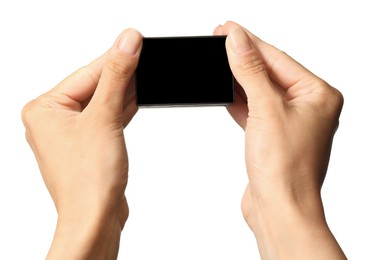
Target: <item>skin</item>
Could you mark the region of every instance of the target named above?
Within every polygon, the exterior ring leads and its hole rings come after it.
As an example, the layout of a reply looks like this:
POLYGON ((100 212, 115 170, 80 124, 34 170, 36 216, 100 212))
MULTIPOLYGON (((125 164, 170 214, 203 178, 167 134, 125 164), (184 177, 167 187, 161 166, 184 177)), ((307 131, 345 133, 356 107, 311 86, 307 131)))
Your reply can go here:
POLYGON ((345 259, 345 256, 326 223, 320 192, 327 171, 333 136, 336 131, 343 103, 343 98, 340 92, 316 76, 283 52, 264 42, 234 22, 228 22, 223 26, 217 27, 214 33, 228 35, 226 45, 230 66, 237 82, 235 102, 228 109, 229 113, 245 132, 246 167, 249 181, 242 200, 242 211, 245 219, 255 235, 262 259, 345 259))
MULTIPOLYGON (((342 259, 346 258, 326 223, 320 192, 327 168, 333 136, 337 128, 343 100, 340 93, 284 53, 264 42, 237 24, 228 21, 224 26, 218 26, 213 33, 228 35, 226 45, 230 66, 237 82, 234 103, 228 107, 228 111, 245 133, 246 166, 249 182, 242 200, 243 216, 256 237, 262 259, 342 259)), ((27 104, 21 112, 28 142, 34 153, 44 180, 58 212, 57 228, 47 259, 117 259, 120 235, 128 216, 128 206, 124 194, 128 177, 128 162, 123 130, 137 111, 133 82, 133 76, 142 46, 141 34, 130 28, 122 33, 111 48, 105 54, 68 77, 48 92, 27 104)))
POLYGON ((124 194, 128 176, 128 162, 123 130, 136 112, 134 87, 131 80, 137 64, 142 44, 141 35, 132 29, 122 33, 110 50, 96 60, 72 74, 51 90, 24 106, 22 115, 26 130, 26 136, 38 162, 44 181, 55 204, 58 214, 58 222, 54 238, 47 259, 113 259, 117 257, 120 235, 128 215, 128 207, 124 194))

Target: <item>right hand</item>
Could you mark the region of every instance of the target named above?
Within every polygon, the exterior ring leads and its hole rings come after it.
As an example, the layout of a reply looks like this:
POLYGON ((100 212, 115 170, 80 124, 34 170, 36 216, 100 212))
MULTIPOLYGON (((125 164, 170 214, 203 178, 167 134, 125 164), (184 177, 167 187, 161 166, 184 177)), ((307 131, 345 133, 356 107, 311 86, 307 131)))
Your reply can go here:
MULTIPOLYGON (((228 21, 224 26, 217 27, 214 33, 228 35, 226 45, 229 62, 234 76, 239 85, 236 88, 234 103, 227 108, 234 120, 245 130, 245 160, 249 182, 242 201, 242 209, 244 217, 256 236, 262 257, 271 259, 282 256, 292 260, 301 245, 295 243, 297 236, 302 236, 302 247, 317 241, 316 246, 324 245, 326 240, 310 239, 304 234, 329 239, 330 243, 324 246, 334 256, 336 251, 344 257, 326 225, 320 194, 320 190, 327 171, 333 136, 336 131, 343 103, 343 98, 340 92, 316 76, 283 52, 264 42, 237 24, 228 21), (277 255, 271 254, 276 249, 277 255)), ((329 253, 313 255, 304 255, 307 259, 331 259, 329 253)))

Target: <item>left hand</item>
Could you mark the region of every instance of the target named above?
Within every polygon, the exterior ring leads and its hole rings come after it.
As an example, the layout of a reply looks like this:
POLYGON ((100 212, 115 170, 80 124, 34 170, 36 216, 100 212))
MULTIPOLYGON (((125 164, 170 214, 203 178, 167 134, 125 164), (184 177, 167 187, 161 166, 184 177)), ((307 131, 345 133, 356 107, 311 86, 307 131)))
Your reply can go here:
MULTIPOLYGON (((22 116, 26 131, 27 140, 35 155, 43 178, 56 207, 58 214, 58 224, 54 241, 48 256, 56 255, 60 244, 68 242, 69 246, 61 246, 69 252, 65 259, 71 259, 77 255, 81 257, 89 255, 88 249, 76 248, 79 252, 73 255, 70 249, 81 241, 95 245, 98 232, 107 226, 116 231, 110 232, 107 236, 118 238, 128 215, 128 208, 124 193, 128 177, 128 161, 123 132, 124 129, 137 111, 134 88, 132 78, 137 65, 142 44, 142 35, 131 29, 123 32, 109 51, 95 61, 72 74, 48 92, 27 104, 22 111, 22 116)), ((119 240, 113 242, 118 247, 119 240)))

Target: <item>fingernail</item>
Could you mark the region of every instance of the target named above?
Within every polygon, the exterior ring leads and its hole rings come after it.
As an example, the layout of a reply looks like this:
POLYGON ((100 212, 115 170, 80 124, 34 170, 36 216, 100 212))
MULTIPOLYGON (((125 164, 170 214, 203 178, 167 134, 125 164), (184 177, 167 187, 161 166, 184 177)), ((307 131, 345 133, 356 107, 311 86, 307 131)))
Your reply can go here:
POLYGON ((251 41, 249 37, 244 31, 244 30, 240 28, 236 28, 238 29, 233 30, 229 35, 231 42, 232 43, 231 46, 234 52, 238 53, 238 54, 242 53, 247 52, 252 49, 252 45, 251 41))
POLYGON ((126 31, 125 31, 122 36, 119 42, 118 46, 119 50, 120 50, 128 54, 133 55, 137 53, 137 49, 138 50, 141 43, 141 36, 137 31, 130 29, 126 31))

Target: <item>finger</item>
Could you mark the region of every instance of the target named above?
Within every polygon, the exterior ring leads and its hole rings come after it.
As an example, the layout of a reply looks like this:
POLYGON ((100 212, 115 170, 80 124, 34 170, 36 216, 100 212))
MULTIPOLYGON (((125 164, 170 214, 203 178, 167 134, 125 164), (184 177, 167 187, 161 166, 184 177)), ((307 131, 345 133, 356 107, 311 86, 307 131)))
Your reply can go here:
POLYGON ((131 99, 135 98, 136 93, 135 76, 136 75, 133 75, 129 85, 128 85, 125 96, 124 101, 125 104, 127 104, 129 103, 131 99))
MULTIPOLYGON (((282 87, 286 89, 309 77, 317 77, 292 58, 282 51, 267 43, 263 41, 259 38, 250 32, 246 29, 242 27, 249 36, 263 61, 271 78, 275 81, 282 87)), ((227 21, 223 26, 221 31, 225 34, 229 34, 229 32, 233 30, 239 26, 238 24, 231 21, 227 21)))
POLYGON ((127 89, 130 84, 133 75, 136 69, 142 45, 142 37, 140 33, 132 29, 128 29, 122 33, 110 51, 101 74, 99 82, 92 99, 89 104, 90 109, 106 110, 117 116, 121 116, 123 109, 125 96, 127 89))
POLYGON ((127 102, 123 109, 122 120, 122 124, 124 128, 126 127, 137 112, 138 110, 138 108, 136 104, 136 98, 135 96, 131 99, 130 99, 128 103, 127 102))
POLYGON ((135 81, 133 76, 133 78, 130 85, 128 87, 126 91, 126 95, 125 95, 123 111, 122 117, 122 121, 123 127, 126 127, 136 113, 137 113, 138 109, 136 101, 135 81))
POLYGON ((213 33, 215 35, 223 35, 223 27, 222 29, 223 26, 222 25, 218 25, 215 29, 213 33))
POLYGON ((260 106, 262 102, 277 95, 274 87, 266 72, 266 68, 259 54, 254 47, 249 37, 243 29, 239 26, 229 32, 226 42, 226 47, 230 66, 235 78, 243 88, 248 98, 248 104, 252 103, 260 106))
POLYGON ((56 87, 49 91, 49 93, 58 94, 64 95, 73 100, 79 103, 82 103, 90 98, 93 94, 95 90, 97 85, 103 68, 105 64, 108 52, 107 52, 86 66, 81 68, 69 76, 59 83, 56 87))
MULTIPOLYGON (((238 82, 234 79, 234 102, 227 106, 227 109, 229 113, 233 118, 239 126, 240 125, 244 130, 246 127, 246 122, 248 115, 247 98, 243 89, 238 82)), ((213 34, 216 35, 224 35, 223 29, 223 25, 218 25, 214 30, 213 34)))
POLYGON ((247 98, 244 92, 242 87, 238 84, 235 84, 234 93, 234 101, 228 107, 227 105, 227 109, 230 114, 236 122, 239 125, 245 130, 247 122, 248 114, 247 98))

